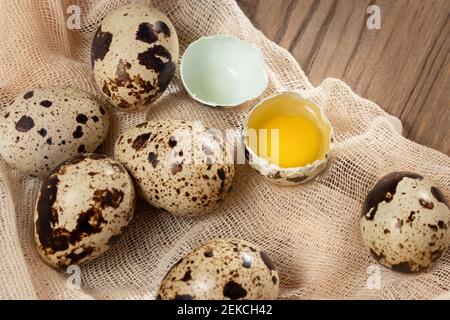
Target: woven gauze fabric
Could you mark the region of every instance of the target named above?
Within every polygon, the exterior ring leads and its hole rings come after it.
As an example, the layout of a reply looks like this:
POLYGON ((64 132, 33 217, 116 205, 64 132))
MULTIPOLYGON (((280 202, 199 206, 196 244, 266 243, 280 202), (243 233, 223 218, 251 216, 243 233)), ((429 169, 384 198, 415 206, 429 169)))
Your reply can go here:
MULTIPOLYGON (((172 0, 147 3, 166 13, 179 33, 181 55, 188 44, 202 36, 217 34, 231 34, 256 45, 262 50, 270 84, 260 99, 284 91, 296 91, 323 106, 334 128, 336 144, 328 169, 319 180, 294 188, 279 187, 266 181, 247 165, 237 165, 232 191, 219 208, 210 214, 199 218, 179 218, 153 208, 142 201, 138 201, 135 216, 130 226, 117 244, 99 258, 81 266, 81 289, 74 289, 67 285, 67 274, 54 270, 40 260, 34 247, 33 232, 33 204, 42 180, 21 174, 1 160, 0 168, 0 298, 78 299, 153 299, 162 278, 172 264, 195 247, 213 238, 224 237, 245 239, 265 249, 275 261, 280 274, 280 299, 343 298, 386 299, 433 298, 450 290, 450 250, 445 251, 442 258, 431 271, 414 276, 402 275, 383 268, 378 269, 367 248, 363 245, 359 229, 361 205, 368 191, 381 176, 395 170, 411 170, 430 177, 449 199, 450 193, 450 157, 402 138, 399 123, 375 104, 360 97, 339 80, 327 79, 318 87, 312 86, 299 65, 289 53, 264 37, 251 23, 234 1, 216 0, 172 0), (370 286, 371 276, 380 274, 379 286, 370 286)), ((20 93, 31 88, 56 85, 76 87, 102 96, 95 85, 90 65, 90 45, 95 31, 106 14, 129 1, 1 0, 0 5, 0 106, 5 107, 20 93), (81 7, 81 29, 67 29, 67 7, 74 4, 81 7)), ((216 109, 203 106, 189 97, 181 84, 178 67, 175 77, 162 97, 145 111, 137 113, 113 112, 112 131, 99 151, 111 156, 115 140, 124 130, 145 120, 162 119, 201 120, 208 128, 240 128, 246 112, 256 101, 250 102, 233 109, 216 109)))

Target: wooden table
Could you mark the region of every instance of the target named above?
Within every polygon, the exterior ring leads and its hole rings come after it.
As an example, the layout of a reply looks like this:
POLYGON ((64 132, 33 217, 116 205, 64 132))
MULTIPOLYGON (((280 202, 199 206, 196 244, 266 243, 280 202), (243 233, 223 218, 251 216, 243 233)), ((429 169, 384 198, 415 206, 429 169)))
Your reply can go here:
POLYGON ((325 77, 339 78, 351 86, 356 93, 375 102, 388 112, 400 118, 404 127, 403 135, 410 139, 450 155, 450 0, 237 0, 240 6, 250 19, 267 37, 290 51, 300 64, 312 83, 318 86, 325 77), (378 5, 381 11, 381 29, 367 29, 366 22, 370 15, 367 11, 368 5, 378 5))

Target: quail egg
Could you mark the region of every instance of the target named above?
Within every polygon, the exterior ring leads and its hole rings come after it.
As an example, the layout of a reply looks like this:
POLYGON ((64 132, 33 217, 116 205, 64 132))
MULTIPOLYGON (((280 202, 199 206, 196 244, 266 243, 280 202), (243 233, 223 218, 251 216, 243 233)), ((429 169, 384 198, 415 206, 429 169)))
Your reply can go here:
POLYGON ((450 212, 448 204, 442 192, 426 178, 418 174, 410 172, 393 172, 381 178, 369 192, 363 205, 361 221, 361 229, 363 241, 369 247, 372 254, 381 264, 395 271, 410 273, 420 272, 427 269, 440 258, 449 243, 450 237, 450 212))
POLYGON ((266 252, 262 251, 251 243, 242 240, 232 239, 217 239, 209 242, 199 247, 178 261, 168 272, 162 281, 156 299, 169 300, 272 300, 277 299, 279 288, 279 277, 274 264, 266 252))
POLYGON ((119 137, 115 147, 115 156, 117 160, 124 164, 133 177, 143 198, 153 206, 164 209, 175 215, 184 216, 195 216, 212 211, 230 190, 234 172, 233 163, 227 163, 224 158, 224 149, 223 140, 218 136, 205 129, 200 123, 175 120, 169 121, 155 121, 142 123, 126 131, 119 137))
POLYGON ((121 164, 100 154, 83 154, 70 159, 62 164, 44 181, 37 198, 34 215, 35 229, 34 233, 37 250, 44 261, 56 268, 64 268, 73 264, 78 264, 91 260, 111 247, 119 238, 133 217, 135 201, 135 192, 131 178, 121 164))
POLYGON ((248 114, 244 123, 243 138, 249 164, 265 178, 278 185, 293 186, 312 180, 326 168, 333 146, 333 129, 322 108, 313 102, 304 98, 295 92, 285 92, 266 99, 257 104, 248 114))
POLYGON ((107 136, 109 124, 109 117, 106 111, 98 102, 93 95, 78 89, 53 87, 53 88, 30 90, 19 95, 12 104, 2 109, 0 117, 0 153, 4 160, 22 172, 28 174, 42 177, 46 176, 58 165, 65 160, 80 153, 95 151, 107 136))
POLYGON ((137 5, 127 5, 119 8, 110 13, 105 17, 94 36, 91 49, 91 64, 96 82, 99 88, 112 105, 122 110, 130 111, 139 109, 155 100, 164 92, 174 75, 179 55, 179 47, 177 34, 173 25, 165 15, 156 9, 137 5))

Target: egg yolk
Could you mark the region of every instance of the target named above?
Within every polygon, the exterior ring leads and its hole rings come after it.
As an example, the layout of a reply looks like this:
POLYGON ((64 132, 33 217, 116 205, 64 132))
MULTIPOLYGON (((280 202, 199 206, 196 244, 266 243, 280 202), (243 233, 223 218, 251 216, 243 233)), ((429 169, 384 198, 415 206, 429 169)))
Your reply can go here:
POLYGON ((259 132, 259 139, 258 156, 265 158, 270 162, 274 163, 283 168, 304 166, 315 161, 320 156, 322 147, 322 134, 319 128, 311 118, 305 115, 280 115, 271 117, 262 120, 257 129, 259 132), (263 141, 267 141, 266 148, 260 146, 263 141), (267 135, 266 139, 261 138, 261 133, 267 135), (265 128, 267 131, 259 131, 265 128), (278 156, 275 154, 278 150, 278 156), (279 130, 274 132, 273 130, 279 130))

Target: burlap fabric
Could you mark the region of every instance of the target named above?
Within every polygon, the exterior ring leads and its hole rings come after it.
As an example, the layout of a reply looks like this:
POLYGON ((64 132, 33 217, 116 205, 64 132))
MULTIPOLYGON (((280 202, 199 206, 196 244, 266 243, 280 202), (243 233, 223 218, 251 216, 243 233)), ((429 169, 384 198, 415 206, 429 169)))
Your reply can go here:
MULTIPOLYGON (((181 54, 189 43, 201 36, 216 34, 232 34, 255 44, 262 50, 270 80, 263 97, 287 90, 298 91, 324 107, 334 127, 337 145, 328 170, 320 180, 295 188, 278 187, 267 182, 246 165, 238 165, 232 193, 216 212, 205 217, 192 219, 174 217, 140 202, 131 226, 117 245, 105 254, 81 268, 81 290, 67 288, 65 274, 52 269, 41 261, 33 247, 32 207, 41 180, 24 176, 0 160, 0 298, 78 299, 153 299, 161 279, 172 264, 194 247, 214 237, 236 237, 251 241, 268 251, 278 265, 281 281, 280 299, 327 298, 433 298, 450 290, 450 250, 446 251, 437 265, 430 272, 415 276, 401 275, 382 268, 380 289, 366 284, 374 271, 368 267, 375 263, 361 241, 359 229, 360 207, 367 191, 379 177, 393 170, 412 170, 428 176, 450 197, 450 157, 401 137, 401 126, 375 104, 356 95, 342 82, 328 78, 318 87, 313 87, 298 64, 289 53, 264 37, 245 16, 234 1, 216 0, 172 0, 151 3, 169 17, 178 31, 181 54)), ((93 34, 104 16, 113 9, 129 1, 75 1, 81 8, 81 30, 69 30, 66 26, 66 9, 74 0, 1 0, 0 8, 0 106, 5 107, 19 92, 33 87, 55 85, 71 85, 97 94, 90 66, 90 45, 93 34)), ((180 119, 201 120, 208 126, 222 129, 240 126, 246 111, 253 103, 229 110, 207 108, 189 98, 183 87, 178 74, 163 96, 146 113, 114 113, 113 130, 101 150, 111 156, 114 141, 123 130, 146 119, 180 119)))

